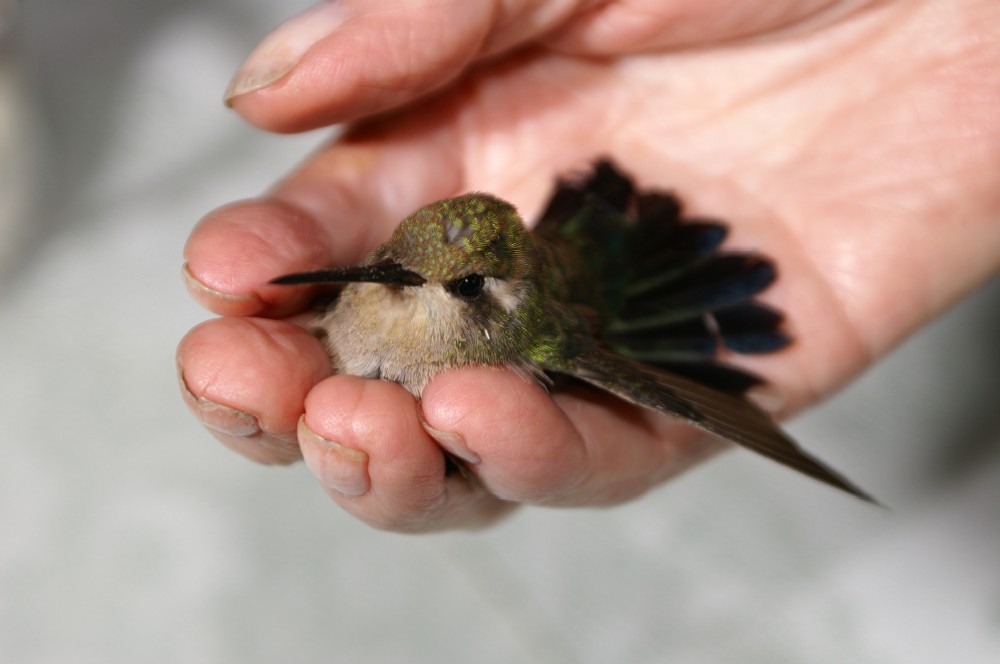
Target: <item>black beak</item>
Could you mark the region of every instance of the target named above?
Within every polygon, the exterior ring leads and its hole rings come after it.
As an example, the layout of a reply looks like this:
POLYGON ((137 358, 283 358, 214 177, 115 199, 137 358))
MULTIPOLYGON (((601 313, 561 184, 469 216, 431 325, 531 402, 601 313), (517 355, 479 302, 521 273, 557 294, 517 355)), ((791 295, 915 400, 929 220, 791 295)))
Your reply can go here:
POLYGON ((352 266, 284 275, 273 279, 268 283, 280 285, 290 285, 324 283, 366 282, 405 286, 419 286, 427 282, 422 276, 415 272, 405 269, 398 263, 387 261, 381 261, 372 265, 352 266))

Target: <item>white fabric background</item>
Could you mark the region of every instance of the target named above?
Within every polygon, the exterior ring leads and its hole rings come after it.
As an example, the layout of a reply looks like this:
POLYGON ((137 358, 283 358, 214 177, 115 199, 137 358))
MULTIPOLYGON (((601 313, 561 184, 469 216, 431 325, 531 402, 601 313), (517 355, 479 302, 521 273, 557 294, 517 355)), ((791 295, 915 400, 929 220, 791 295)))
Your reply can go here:
POLYGON ((413 537, 375 532, 336 510, 301 464, 287 469, 259 468, 222 449, 183 409, 174 377, 173 350, 186 329, 208 316, 188 300, 179 280, 181 249, 190 228, 203 213, 222 203, 259 192, 322 137, 271 137, 252 130, 223 108, 220 96, 232 71, 266 29, 304 5, 259 0, 132 2, 125 0, 32 0, 22 4, 3 56, 3 71, 19 71, 30 113, 1 109, 0 125, 14 124, 19 141, 0 140, 6 183, 35 173, 33 205, 19 231, 7 235, 0 312, 0 661, 24 663, 213 662, 570 662, 980 664, 1000 661, 1000 354, 1000 281, 984 290, 915 338, 837 398, 790 424, 793 435, 891 505, 891 511, 875 510, 743 452, 730 453, 631 504, 608 510, 525 509, 489 532, 413 537))

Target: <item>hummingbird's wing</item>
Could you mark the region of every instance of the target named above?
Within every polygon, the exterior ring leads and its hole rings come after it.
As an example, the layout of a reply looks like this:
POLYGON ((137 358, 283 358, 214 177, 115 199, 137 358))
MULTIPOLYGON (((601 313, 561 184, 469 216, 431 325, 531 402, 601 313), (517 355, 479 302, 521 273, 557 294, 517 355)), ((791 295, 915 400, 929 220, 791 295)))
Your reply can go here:
POLYGON ((569 362, 543 368, 574 376, 628 401, 681 419, 872 503, 876 501, 848 480, 808 454, 782 432, 773 419, 741 395, 763 379, 720 361, 723 352, 768 353, 789 345, 782 314, 754 299, 774 282, 778 274, 771 260, 756 253, 721 250, 727 234, 726 225, 716 220, 685 218, 680 201, 667 191, 638 191, 630 179, 608 160, 600 160, 589 174, 560 181, 535 230, 539 237, 566 248, 573 259, 561 262, 569 285, 566 301, 594 315, 584 316, 590 328, 580 336, 598 338, 599 345, 572 349, 569 362))
POLYGON ((598 161, 589 173, 560 180, 534 231, 543 238, 570 245, 582 257, 579 275, 569 275, 574 287, 569 299, 594 309, 592 331, 606 346, 622 356, 681 375, 722 390, 740 394, 764 380, 720 361, 720 351, 767 354, 787 346, 791 339, 782 331, 783 315, 753 300, 777 278, 771 261, 758 254, 720 251, 727 234, 727 225, 715 220, 684 218, 680 200, 669 192, 636 190, 630 178, 607 159, 598 161))
POLYGON ((769 286, 777 276, 770 260, 756 254, 728 253, 706 256, 669 275, 653 273, 629 283, 626 288, 624 302, 605 325, 601 337, 602 341, 616 353, 634 360, 694 379, 717 388, 737 393, 764 382, 756 376, 723 363, 720 359, 725 353, 768 353, 782 349, 790 343, 790 338, 783 330, 784 316, 778 311, 754 300, 755 296, 769 286))
POLYGON ((627 401, 688 422, 697 427, 733 442, 794 469, 806 475, 872 503, 878 503, 872 497, 841 475, 810 455, 784 434, 770 416, 742 397, 709 387, 684 377, 647 367, 607 351, 596 349, 575 357, 571 375, 627 401))
POLYGON ((726 226, 718 221, 681 219, 675 199, 667 193, 647 192, 636 195, 634 222, 628 233, 630 259, 621 298, 600 335, 606 345, 620 355, 737 394, 764 382, 759 377, 721 362, 722 351, 738 353, 768 353, 782 349, 791 342, 783 328, 783 314, 753 299, 773 283, 778 275, 772 262, 760 254, 720 250, 727 234, 726 226))

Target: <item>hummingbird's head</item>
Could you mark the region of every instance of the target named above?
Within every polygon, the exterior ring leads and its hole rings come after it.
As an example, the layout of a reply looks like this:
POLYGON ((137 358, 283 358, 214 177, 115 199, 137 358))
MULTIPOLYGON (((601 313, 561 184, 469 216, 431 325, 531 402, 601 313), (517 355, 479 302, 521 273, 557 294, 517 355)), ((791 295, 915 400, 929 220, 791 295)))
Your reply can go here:
POLYGON ((513 205, 488 194, 473 193, 432 203, 415 212, 401 222, 387 241, 372 252, 362 265, 280 277, 272 283, 352 282, 342 294, 336 311, 328 318, 338 325, 363 326, 370 341, 382 338, 387 345, 427 344, 441 352, 438 361, 423 351, 426 361, 454 364, 477 363, 497 364, 517 356, 529 341, 537 318, 539 251, 513 205))
POLYGON ((472 193, 436 202, 419 209, 401 222, 388 241, 375 249, 361 265, 285 275, 272 280, 274 284, 338 283, 365 282, 399 286, 421 286, 433 282, 470 294, 477 283, 484 289, 488 280, 513 280, 527 276, 537 262, 537 251, 516 210, 511 204, 488 194, 472 193))
MULTIPOLYGON (((467 351, 491 353, 516 342, 516 330, 526 330, 526 319, 537 281, 538 251, 515 208, 511 204, 488 194, 472 193, 436 202, 419 209, 400 223, 389 240, 373 252, 365 263, 372 265, 399 265, 403 272, 418 276, 422 282, 412 295, 439 313, 435 318, 442 322, 442 329, 430 330, 430 334, 465 339, 460 345, 467 351)), ((487 358, 475 357, 480 363, 487 358)))
POLYGON ((480 289, 489 290, 489 282, 517 280, 524 277, 532 267, 535 248, 516 210, 511 204, 487 194, 473 193, 436 202, 419 209, 400 223, 389 240, 370 255, 366 263, 373 264, 386 262, 397 263, 404 269, 419 275, 427 282, 442 284, 450 290, 471 295, 477 284, 480 289))

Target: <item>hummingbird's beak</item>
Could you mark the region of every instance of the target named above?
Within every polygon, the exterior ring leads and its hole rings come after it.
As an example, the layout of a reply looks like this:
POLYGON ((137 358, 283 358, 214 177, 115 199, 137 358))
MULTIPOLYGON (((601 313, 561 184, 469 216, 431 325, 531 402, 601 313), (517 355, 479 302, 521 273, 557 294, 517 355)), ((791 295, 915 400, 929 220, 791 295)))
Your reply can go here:
POLYGON ((387 261, 381 261, 371 265, 353 266, 290 274, 273 279, 268 283, 280 285, 288 285, 325 283, 365 282, 404 286, 419 286, 427 282, 422 276, 415 272, 405 269, 398 263, 387 261))

